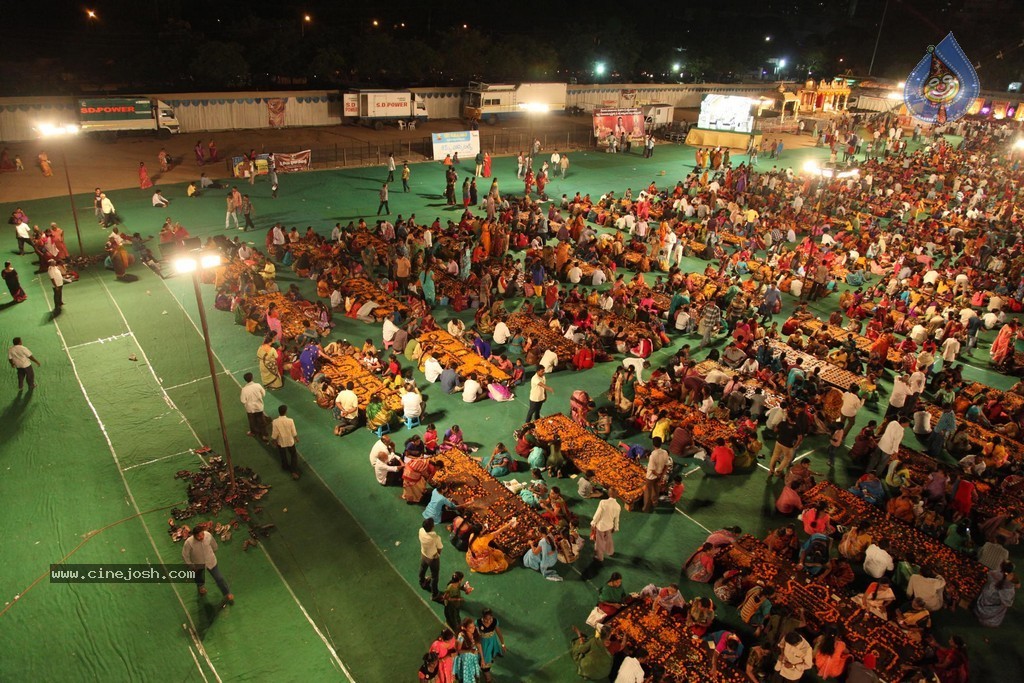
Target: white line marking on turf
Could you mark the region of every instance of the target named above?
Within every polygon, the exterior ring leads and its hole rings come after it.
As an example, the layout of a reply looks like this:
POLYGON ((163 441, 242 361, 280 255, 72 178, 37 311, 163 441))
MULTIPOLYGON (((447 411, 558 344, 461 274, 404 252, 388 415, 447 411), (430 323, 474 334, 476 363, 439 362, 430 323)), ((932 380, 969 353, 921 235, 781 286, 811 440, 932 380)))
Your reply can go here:
MULTIPOLYGON (((179 384, 170 386, 163 388, 168 391, 180 388, 204 381, 208 381, 210 379, 209 375, 202 377, 179 384)), ((230 375, 230 372, 219 372, 218 375, 230 375)))
MULTIPOLYGON (((128 497, 131 506, 139 517, 140 522, 156 554, 162 564, 166 564, 148 526, 142 518, 140 510, 125 476, 118 456, 108 432, 79 375, 75 361, 67 347, 66 340, 55 317, 53 319, 54 327, 71 365, 75 378, 107 444, 128 497)), ((198 652, 200 652, 218 682, 222 680, 212 662, 198 638, 196 628, 189 611, 182 599, 175 584, 170 584, 175 596, 187 618, 189 626, 183 625, 189 633, 198 652)), ((46 295, 46 289, 41 280, 37 280, 43 292, 43 296, 52 314, 52 305, 46 295)))
MULTIPOLYGON (((279 577, 307 621, 328 650, 332 658, 351 683, 356 682, 341 659, 333 645, 316 624, 266 549, 264 545, 260 544, 260 548, 270 564, 279 577)), ((202 332, 180 301, 164 280, 161 280, 169 294, 195 329, 198 335, 202 338, 202 332)), ((401 575, 355 516, 349 511, 351 517, 396 573, 401 575)), ((321 483, 343 507, 347 508, 307 460, 305 465, 319 479, 321 483)), ((237 386, 241 388, 241 384, 235 376, 231 374, 227 367, 214 351, 214 357, 221 366, 224 372, 230 376, 237 386)), ((417 597, 430 609, 430 603, 416 592, 417 597)), ((430 613, 443 623, 431 608, 430 613)))
POLYGON ((109 337, 102 338, 87 342, 81 343, 67 347, 69 349, 75 349, 99 343, 100 344, 106 343, 130 336, 132 336, 130 332, 120 334, 109 337))
POLYGON ((196 657, 195 652, 191 646, 189 646, 189 651, 196 665, 199 670, 201 675, 203 678, 204 682, 209 682, 199 663, 196 657))
POLYGON ((188 450, 179 452, 157 458, 151 460, 126 467, 123 469, 126 471, 151 464, 164 460, 175 457, 187 454, 194 454, 194 450, 190 449, 188 450))

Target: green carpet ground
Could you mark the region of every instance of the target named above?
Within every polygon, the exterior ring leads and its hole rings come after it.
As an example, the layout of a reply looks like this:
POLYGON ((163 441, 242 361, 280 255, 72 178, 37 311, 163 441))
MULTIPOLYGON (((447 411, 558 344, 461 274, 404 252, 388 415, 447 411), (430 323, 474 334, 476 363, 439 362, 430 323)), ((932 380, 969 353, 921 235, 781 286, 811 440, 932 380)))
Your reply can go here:
MULTIPOLYGON (((403 504, 396 490, 377 487, 365 457, 375 438, 363 429, 342 439, 332 436, 330 414, 316 406, 306 388, 292 383, 267 398, 268 414, 283 400, 297 421, 306 476, 296 483, 283 476, 272 453, 248 438, 236 392, 243 373, 254 368, 258 338, 246 334, 227 313, 208 310, 236 463, 254 467, 274 488, 264 500, 264 520, 279 527, 260 549, 241 552, 241 536, 221 546, 219 558, 238 600, 222 610, 213 582, 209 600, 198 600, 192 585, 69 585, 32 582, 89 536, 72 562, 176 562, 181 548, 166 535, 168 508, 184 499, 184 486, 172 475, 200 463, 192 448, 221 443, 191 282, 183 278, 161 279, 143 266, 134 266, 135 283, 118 283, 110 272, 95 267, 65 289, 65 310, 54 319, 49 312, 49 287, 33 278, 29 257, 14 257, 30 300, 0 312, 6 338, 19 334, 42 362, 35 393, 17 395, 13 371, 0 375, 7 428, 0 437, 5 471, 4 599, 9 610, 0 618, 0 642, 8 643, 0 675, 9 680, 238 680, 256 678, 379 681, 407 680, 440 627, 440 611, 416 585, 420 509, 403 504), (125 517, 129 520, 90 537, 91 533, 125 517)), ((710 530, 735 523, 756 536, 783 522, 771 514, 778 484, 766 486, 762 469, 751 474, 711 481, 693 473, 680 506, 650 515, 624 514, 616 555, 593 582, 582 581, 577 568, 558 567, 566 581, 554 584, 518 567, 501 576, 470 576, 476 588, 464 611, 475 616, 484 606, 494 608, 508 640, 509 654, 494 667, 498 681, 575 681, 566 647, 570 624, 581 625, 593 603, 594 592, 612 570, 623 572, 627 590, 677 579, 681 562, 710 530)), ((281 196, 273 201, 265 181, 250 187, 260 231, 243 235, 262 247, 265 229, 275 221, 327 232, 333 224, 374 215, 382 168, 282 176, 281 196)), ((553 181, 548 194, 618 191, 681 177, 693 162, 692 148, 663 145, 649 161, 637 155, 573 154, 569 179, 553 181)), ((167 214, 201 237, 223 231, 223 195, 219 191, 188 201, 182 187, 168 187, 169 210, 150 208, 150 191, 111 192, 129 231, 155 235, 167 214)), ((526 413, 525 391, 512 403, 467 405, 428 387, 430 419, 444 427, 457 422, 485 454, 501 439, 508 444, 526 413)), ((960 633, 968 638, 978 680, 989 680, 1021 658, 1010 640, 1022 625, 1021 609, 1013 610, 1002 630, 981 630, 967 611, 936 616, 939 634, 960 633)), ((456 214, 442 206, 443 169, 435 163, 413 166, 412 193, 392 192, 392 214, 415 212, 421 222, 456 214)), ((614 363, 580 374, 556 372, 545 412, 568 411, 568 395, 580 387, 602 402, 614 363)), ((74 245, 66 197, 22 203, 33 223, 60 222, 74 245)), ((98 252, 106 235, 91 218, 91 197, 77 197, 86 251, 98 252)), ((987 371, 987 353, 969 359, 965 376, 1006 389, 1013 380, 987 371)), ((333 337, 379 338, 380 329, 340 317, 333 337)), ((512 159, 494 163, 503 191, 519 192, 512 159)), ((827 157, 824 149, 786 150, 786 165, 827 157)), ((821 438, 809 439, 803 453, 824 473, 821 438)), ((442 556, 442 575, 467 567, 450 546, 442 556)), ((845 485, 857 475, 841 466, 830 477, 845 485)), ((655 354, 653 365, 673 354, 681 340, 655 354)), ((583 519, 590 518, 594 504, 574 506, 583 519)), ((685 595, 708 594, 706 587, 683 586, 685 595)), ((282 290, 296 278, 280 269, 282 290)), ((575 484, 560 482, 573 499, 575 484)), ((722 620, 735 623, 735 616, 725 609, 722 620)), ((793 307, 788 297, 780 321, 793 307)), ((209 305, 213 288, 203 287, 209 305)))

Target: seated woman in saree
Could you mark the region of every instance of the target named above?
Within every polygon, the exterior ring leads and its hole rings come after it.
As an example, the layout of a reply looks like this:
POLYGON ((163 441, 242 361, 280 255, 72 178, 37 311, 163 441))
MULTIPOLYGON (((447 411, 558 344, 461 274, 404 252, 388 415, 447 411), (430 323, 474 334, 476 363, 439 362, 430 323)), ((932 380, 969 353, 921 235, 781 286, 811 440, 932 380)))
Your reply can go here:
POLYGON ((466 552, 466 561, 472 572, 491 574, 502 573, 510 567, 507 557, 497 545, 497 538, 507 530, 515 528, 518 523, 518 518, 512 518, 496 529, 492 530, 485 528, 480 531, 474 529, 469 538, 469 546, 466 552))
POLYGON ((499 402, 506 402, 514 399, 514 395, 509 388, 502 383, 494 381, 488 381, 484 378, 482 381, 486 389, 487 394, 491 400, 499 402))
POLYGON ((573 626, 576 637, 571 646, 571 655, 576 665, 577 675, 586 680, 595 681, 604 681, 608 680, 613 668, 613 656, 600 635, 595 634, 588 638, 578 629, 573 626))
POLYGON ((311 382, 318 369, 319 363, 318 363, 321 351, 320 347, 317 343, 310 341, 305 346, 299 358, 303 379, 307 384, 311 382))
POLYGON ((419 504, 422 500, 426 491, 428 483, 439 470, 443 468, 443 461, 431 461, 429 457, 416 457, 407 449, 402 476, 403 491, 402 498, 409 504, 419 504))
POLYGON ((463 437, 463 433, 461 429, 458 425, 452 425, 445 433, 442 440, 441 449, 444 450, 452 448, 456 448, 462 450, 466 448, 463 437))
POLYGON ((709 543, 704 543, 701 547, 690 556, 684 563, 683 568, 683 572, 689 580, 702 583, 709 583, 713 577, 715 569, 715 563, 716 549, 709 543))
POLYGON ((557 561, 557 553, 555 539, 549 532, 548 528, 543 526, 538 529, 539 537, 531 541, 530 547, 523 557, 523 565, 527 568, 541 573, 547 580, 559 582, 563 580, 553 569, 557 561))
POLYGON ((504 444, 499 442, 495 447, 485 466, 485 467, 492 476, 499 477, 509 474, 512 463, 512 458, 504 444))
POLYGON ((378 394, 373 394, 370 398, 365 410, 366 420, 366 427, 371 431, 375 431, 379 428, 389 424, 393 416, 393 411, 386 407, 382 397, 378 394))
POLYGON ((877 581, 870 583, 866 590, 853 598, 854 604, 873 614, 884 621, 889 619, 888 608, 895 600, 895 595, 887 578, 882 578, 877 581))

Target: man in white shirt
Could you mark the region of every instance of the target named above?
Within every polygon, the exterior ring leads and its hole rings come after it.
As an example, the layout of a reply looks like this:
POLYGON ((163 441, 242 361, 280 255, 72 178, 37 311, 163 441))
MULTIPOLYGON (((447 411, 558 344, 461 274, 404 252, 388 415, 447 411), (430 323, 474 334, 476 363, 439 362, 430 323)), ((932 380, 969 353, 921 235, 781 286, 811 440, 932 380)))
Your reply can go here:
POLYGON ((395 454, 395 444, 389 435, 384 435, 374 443, 369 453, 369 462, 372 467, 375 464, 379 455, 384 454, 386 459, 390 459, 391 456, 395 454))
POLYGON ((950 336, 943 341, 941 348, 941 353, 944 363, 950 363, 955 362, 957 356, 961 348, 961 343, 956 337, 950 336))
POLYGON ((602 563, 605 556, 614 556, 614 545, 613 536, 619 529, 621 506, 614 496, 613 488, 606 497, 599 502, 591 523, 591 534, 594 541, 594 563, 602 563))
POLYGON ((639 660, 633 654, 631 648, 628 655, 622 660, 616 677, 614 683, 644 683, 646 674, 639 660))
POLYGON ((888 571, 894 571, 894 562, 892 556, 886 551, 884 540, 877 543, 873 543, 869 545, 865 552, 865 558, 863 566, 864 571, 870 576, 876 579, 880 578, 888 571))
POLYGON ((567 272, 567 278, 571 284, 579 284, 583 276, 583 272, 578 263, 574 262, 567 272))
POLYGON ((207 591, 205 587, 205 572, 209 571, 228 603, 234 602, 234 597, 225 578, 220 571, 215 553, 218 548, 216 541, 211 533, 202 526, 198 525, 192 529, 191 536, 184 541, 182 549, 182 562, 195 572, 195 582, 197 586, 199 595, 206 595, 207 591))
POLYGON ((911 375, 908 382, 911 392, 915 395, 919 395, 924 391, 926 384, 926 375, 921 370, 919 365, 918 369, 913 373, 911 375))
POLYGON ((558 357, 556 353, 552 348, 546 349, 541 358, 539 365, 544 368, 546 372, 553 372, 558 363, 558 357))
POLYGON ((928 568, 922 568, 921 573, 911 575, 907 585, 906 592, 908 597, 920 599, 924 607, 932 612, 940 610, 944 605, 944 590, 946 582, 942 576, 936 575, 928 568))
POLYGON ((658 437, 653 437, 652 441, 654 448, 650 454, 646 471, 646 479, 643 494, 643 512, 652 512, 659 498, 662 478, 672 463, 669 453, 662 447, 662 439, 658 437))
POLYGON ((264 403, 265 389, 261 384, 255 383, 253 373, 247 371, 244 375, 245 384, 240 390, 240 401, 243 405, 247 414, 249 429, 247 436, 257 436, 266 442, 266 428, 264 418, 264 403))
POLYGON ((644 387, 645 383, 643 379, 642 374, 643 369, 650 367, 650 363, 648 360, 634 357, 624 358, 622 362, 623 367, 634 372, 636 376, 637 384, 644 387))
POLYGON ((294 421, 287 417, 287 405, 281 404, 278 409, 279 417, 273 421, 271 439, 276 444, 281 461, 282 469, 290 471, 293 479, 297 480, 300 476, 297 461, 297 452, 295 446, 298 440, 297 430, 294 421))
POLYGON ((30 390, 37 386, 34 380, 34 369, 31 364, 35 363, 38 367, 40 364, 29 349, 23 346, 21 337, 15 337, 12 341, 12 346, 8 351, 8 359, 11 366, 16 369, 18 381, 18 388, 19 392, 23 390, 24 382, 27 380, 30 390))
POLYGON ((415 384, 411 381, 407 381, 405 387, 405 393, 402 394, 401 400, 403 408, 403 416, 406 418, 415 418, 422 416, 423 404, 423 399, 421 393, 416 389, 415 384))
POLYGON ((161 208, 165 208, 169 205, 170 201, 162 195, 162 190, 157 189, 152 196, 151 200, 153 207, 161 208))
POLYGON ((398 486, 402 485, 402 474, 403 466, 398 458, 392 454, 381 452, 377 454, 373 464, 375 478, 381 486, 398 486))
POLYGON ((18 222, 15 226, 19 250, 19 255, 24 255, 24 249, 25 245, 31 246, 32 235, 30 226, 24 222, 18 222))
POLYGON ((430 591, 432 597, 439 597, 438 585, 439 579, 440 555, 443 549, 443 543, 438 535, 434 530, 435 522, 431 517, 423 520, 422 527, 417 534, 421 550, 421 562, 419 570, 419 583, 422 588, 430 591), (426 577, 429 569, 431 576, 429 582, 426 577))
POLYGON ((601 285, 607 282, 607 277, 603 269, 599 267, 596 267, 592 275, 591 285, 596 287, 601 285))
POLYGON ((399 329, 399 327, 393 320, 393 316, 389 315, 384 320, 382 326, 382 337, 384 348, 390 348, 393 342, 395 335, 399 329))
POLYGON ((48 262, 47 274, 50 279, 52 284, 54 304, 54 312, 59 314, 63 305, 62 290, 64 283, 63 273, 60 268, 56 265, 56 261, 51 259, 48 262))
POLYGON ((548 394, 553 391, 546 383, 544 379, 546 372, 545 368, 542 364, 537 369, 530 383, 529 406, 528 412, 524 422, 530 422, 534 419, 539 419, 541 416, 540 412, 548 394))
POLYGON ((495 326, 492 336, 492 340, 496 344, 502 345, 507 344, 512 335, 510 329, 504 321, 498 321, 495 326))
POLYGON ((859 410, 863 407, 866 400, 859 395, 859 386, 854 382, 842 396, 842 403, 840 411, 844 424, 844 436, 849 433, 854 425, 859 410))
POLYGON ((896 414, 902 412, 905 406, 907 398, 914 393, 911 388, 909 382, 909 378, 906 374, 898 377, 894 380, 888 408, 886 413, 886 417, 891 417, 896 414))
POLYGON ((346 387, 338 392, 335 402, 339 422, 335 428, 334 433, 339 436, 352 432, 358 427, 359 411, 359 402, 358 397, 354 391, 354 382, 350 381, 346 383, 346 387))
POLYGON ((905 429, 909 422, 907 418, 901 415, 887 423, 869 460, 866 472, 872 472, 881 478, 891 459, 899 449, 905 434, 905 429))
POLYGON ((242 243, 237 250, 237 254, 240 260, 245 261, 250 260, 253 256, 253 251, 251 247, 246 243, 242 243))
POLYGON ((475 374, 471 374, 466 379, 463 386, 463 401, 467 403, 474 403, 485 395, 481 384, 477 379, 475 374))

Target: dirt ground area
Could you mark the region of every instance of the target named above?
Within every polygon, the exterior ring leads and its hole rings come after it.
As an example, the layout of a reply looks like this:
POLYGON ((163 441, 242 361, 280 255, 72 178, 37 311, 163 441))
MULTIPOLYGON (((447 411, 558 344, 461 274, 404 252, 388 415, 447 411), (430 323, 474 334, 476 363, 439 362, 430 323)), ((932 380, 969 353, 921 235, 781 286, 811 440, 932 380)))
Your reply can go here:
MULTIPOLYGON (((200 167, 194 161, 193 148, 197 140, 215 140, 221 159, 244 153, 254 148, 259 152, 289 152, 313 148, 315 168, 368 165, 376 162, 375 148, 404 148, 402 157, 416 163, 426 159, 418 150, 429 149, 430 133, 465 130, 464 122, 452 119, 424 122, 412 131, 388 127, 378 132, 368 127, 352 125, 274 129, 257 129, 180 134, 168 140, 160 140, 154 137, 125 137, 109 143, 83 136, 65 141, 45 140, 10 143, 5 146, 11 157, 19 154, 25 165, 25 171, 0 174, 0 202, 9 203, 56 196, 67 193, 61 153, 65 153, 73 193, 92 193, 95 188, 120 189, 138 186, 138 163, 144 160, 151 178, 156 185, 188 182, 198 178, 201 171, 215 178, 228 177, 227 163, 223 161, 200 167), (157 156, 162 147, 179 163, 161 176, 157 156), (47 152, 54 170, 53 177, 43 177, 36 161, 41 150, 47 152), (316 150, 338 151, 339 163, 326 165, 317 160, 316 150), (344 149, 358 150, 358 154, 349 155, 347 164, 340 160, 344 149)), ((588 116, 555 116, 492 126, 484 124, 480 130, 485 149, 489 138, 495 135, 514 140, 518 138, 526 141, 532 133, 543 139, 560 140, 567 136, 583 141, 591 120, 588 116)))
MULTIPOLYGON (((14 206, 21 201, 59 196, 67 193, 63 157, 65 153, 72 191, 76 194, 91 194, 95 188, 120 189, 136 187, 138 183, 138 163, 143 160, 155 185, 181 183, 198 179, 201 171, 213 178, 225 178, 229 175, 227 162, 222 161, 200 167, 195 163, 192 150, 197 140, 215 140, 221 159, 244 153, 254 148, 259 152, 288 152, 312 148, 315 169, 369 166, 384 162, 388 149, 396 148, 402 151, 400 157, 414 163, 426 160, 430 133, 464 130, 464 122, 452 119, 425 122, 412 131, 388 127, 380 131, 356 125, 275 129, 257 129, 181 134, 165 141, 150 137, 129 137, 106 143, 85 136, 64 141, 44 140, 6 144, 10 156, 19 155, 25 164, 25 171, 0 174, 0 202, 14 206), (43 177, 35 160, 41 151, 47 151, 54 170, 53 177, 43 177), (178 162, 165 174, 160 173, 157 155, 162 147, 178 162)), ((532 121, 521 120, 491 126, 484 123, 480 128, 482 147, 496 156, 513 153, 520 144, 527 146, 531 137, 541 138, 545 149, 580 149, 589 145, 590 116, 541 116, 532 121)), ((771 134, 771 138, 782 137, 788 150, 814 145, 809 135, 771 134)), ((676 109, 676 120, 694 121, 697 110, 676 109)), ((91 202, 79 210, 91 211, 91 202)), ((762 159, 762 168, 770 160, 762 159)))

